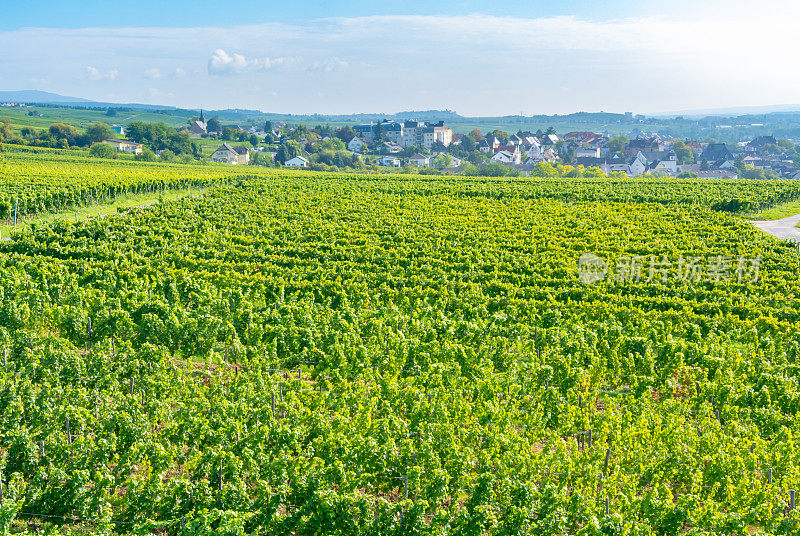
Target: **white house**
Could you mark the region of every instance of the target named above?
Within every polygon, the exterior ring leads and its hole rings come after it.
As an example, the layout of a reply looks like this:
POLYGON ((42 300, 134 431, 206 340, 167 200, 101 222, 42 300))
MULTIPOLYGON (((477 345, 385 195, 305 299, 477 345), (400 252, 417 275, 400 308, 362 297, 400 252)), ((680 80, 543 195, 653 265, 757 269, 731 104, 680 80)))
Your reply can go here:
POLYGON ((211 161, 217 163, 223 163, 239 165, 245 165, 249 163, 249 150, 245 147, 233 147, 226 143, 224 144, 211 154, 211 161))
POLYGON ((386 155, 379 160, 379 164, 382 166, 393 167, 400 167, 401 165, 400 159, 394 156, 386 155))
POLYGON ((699 171, 696 173, 699 178, 724 179, 738 179, 739 176, 737 172, 725 169, 713 169, 715 170, 699 171))
POLYGON ((308 167, 309 160, 302 156, 297 156, 287 161, 283 164, 288 167, 304 167, 302 168, 308 167))
POLYGON ((355 137, 349 141, 347 145, 348 150, 352 152, 362 152, 362 148, 367 145, 365 141, 359 137, 355 137))
POLYGON ((663 171, 673 176, 678 173, 677 168, 677 163, 674 157, 671 159, 660 160, 655 164, 654 169, 657 171, 663 171))
POLYGON ((507 165, 521 164, 521 155, 519 151, 512 152, 508 151, 498 151, 491 159, 492 162, 496 162, 507 165))
POLYGON ((109 145, 113 147, 117 150, 123 152, 127 152, 135 154, 141 154, 143 149, 143 145, 126 140, 112 139, 105 139, 102 143, 109 145))
POLYGON ((556 145, 559 140, 558 136, 554 134, 547 134, 542 136, 540 143, 540 145, 545 146, 549 146, 556 145))
POLYGON ((439 156, 449 157, 450 159, 450 165, 447 167, 453 168, 457 168, 461 166, 462 162, 462 160, 452 155, 447 154, 443 153, 439 153, 438 157, 439 156))
POLYGON ((587 157, 592 158, 601 158, 601 150, 599 147, 593 148, 583 147, 575 150, 574 154, 575 158, 583 158, 587 157))
POLYGON ((382 151, 391 154, 395 154, 400 152, 404 149, 401 146, 393 142, 388 142, 383 142, 381 146, 382 151))
POLYGON ((428 167, 430 164, 430 157, 417 153, 416 153, 409 158, 410 164, 416 167, 428 167))
POLYGON ((647 161, 645 157, 642 152, 638 152, 636 156, 629 163, 630 174, 633 176, 637 176, 642 175, 646 171, 647 167, 647 161))

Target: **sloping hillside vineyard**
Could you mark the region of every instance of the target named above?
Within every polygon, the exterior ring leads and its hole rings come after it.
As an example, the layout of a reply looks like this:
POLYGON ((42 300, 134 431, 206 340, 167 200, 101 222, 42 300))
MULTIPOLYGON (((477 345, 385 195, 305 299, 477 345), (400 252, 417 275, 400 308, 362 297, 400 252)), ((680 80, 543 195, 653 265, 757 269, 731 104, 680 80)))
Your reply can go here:
POLYGON ((73 199, 90 188, 202 180, 205 194, 88 222, 41 224, 0 244, 0 462, 3 522, 22 531, 29 522, 56 531, 137 534, 743 534, 754 531, 794 535, 798 525, 793 491, 800 488, 800 452, 796 449, 800 352, 800 259, 791 245, 767 237, 733 214, 798 196, 795 183, 659 179, 621 180, 544 178, 508 180, 366 176, 261 171, 259 175, 218 175, 196 168, 63 161, 9 155, 0 172, 0 199, 73 199), (589 281, 580 276, 585 255, 608 268, 589 281))

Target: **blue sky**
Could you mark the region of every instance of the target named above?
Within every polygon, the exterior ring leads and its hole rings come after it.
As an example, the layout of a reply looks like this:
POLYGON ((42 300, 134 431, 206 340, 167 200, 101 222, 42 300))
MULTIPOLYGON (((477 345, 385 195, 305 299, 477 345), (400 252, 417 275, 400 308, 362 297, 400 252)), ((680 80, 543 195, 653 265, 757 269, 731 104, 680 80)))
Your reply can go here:
POLYGON ((777 0, 746 1, 566 1, 493 3, 472 1, 402 2, 351 0, 343 2, 280 2, 241 0, 234 2, 138 0, 134 9, 108 2, 40 1, 35 3, 0 0, 0 89, 39 89, 68 95, 115 102, 137 102, 211 108, 235 107, 297 113, 390 112, 448 107, 466 115, 565 113, 576 111, 631 111, 642 113, 746 105, 800 103, 800 75, 794 67, 800 38, 796 29, 800 8, 777 0))
POLYGON ((35 12, 31 10, 28 3, 15 0, 2 0, 0 4, 7 3, 0 18, 0 30, 12 30, 30 26, 61 28, 152 26, 177 27, 195 27, 211 25, 230 26, 240 25, 244 19, 249 22, 301 22, 309 19, 374 15, 454 15, 476 13, 500 16, 539 17, 580 13, 584 16, 598 18, 610 15, 618 8, 625 8, 627 16, 646 13, 648 1, 643 2, 599 1, 579 0, 515 2, 490 2, 475 0, 441 0, 434 2, 371 0, 324 1, 302 0, 285 1, 253 0, 238 0, 232 3, 203 0, 139 0, 124 7, 115 2, 91 0, 51 0, 37 1, 35 12))

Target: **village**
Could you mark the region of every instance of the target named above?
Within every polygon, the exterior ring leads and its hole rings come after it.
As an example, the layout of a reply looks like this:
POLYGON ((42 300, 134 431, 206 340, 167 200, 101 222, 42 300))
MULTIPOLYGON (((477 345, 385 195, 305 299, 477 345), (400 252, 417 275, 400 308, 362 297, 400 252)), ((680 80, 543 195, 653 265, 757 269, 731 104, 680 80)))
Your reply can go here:
MULTIPOLYGON (((211 162, 248 165, 252 151, 263 153, 271 160, 283 166, 304 168, 313 167, 321 143, 330 149, 348 152, 363 165, 459 173, 465 170, 480 172, 488 168, 498 175, 498 165, 508 169, 508 174, 523 175, 535 174, 538 164, 567 165, 586 170, 594 169, 606 174, 617 173, 632 177, 643 175, 732 179, 740 178, 800 179, 800 158, 793 142, 766 135, 733 144, 720 143, 713 140, 681 140, 668 135, 654 133, 630 139, 624 136, 586 131, 567 132, 560 136, 551 128, 546 131, 508 133, 496 130, 485 133, 475 130, 465 134, 456 133, 442 122, 433 123, 415 120, 399 121, 388 120, 335 129, 324 127, 307 128, 288 125, 282 122, 267 126, 269 130, 237 126, 222 128, 234 130, 224 137, 231 139, 267 141, 266 147, 254 142, 248 148, 224 143, 211 155, 211 162), (297 142, 300 150, 280 152, 291 141, 297 142)), ((201 112, 201 118, 192 122, 187 131, 191 137, 221 136, 222 132, 210 133, 201 112)))
MULTIPOLYGON (((630 137, 607 132, 577 131, 558 133, 551 126, 547 130, 507 132, 503 130, 456 132, 442 121, 386 120, 343 126, 291 124, 283 121, 267 121, 262 124, 224 124, 216 117, 207 118, 201 109, 199 115, 191 118, 181 127, 175 128, 160 124, 138 122, 94 124, 98 131, 112 135, 94 139, 121 154, 130 154, 141 160, 153 158, 173 161, 178 154, 186 164, 197 160, 215 164, 278 166, 319 170, 391 170, 401 172, 502 176, 549 175, 548 166, 570 166, 572 175, 617 174, 632 177, 644 175, 730 179, 800 179, 800 147, 788 140, 769 135, 760 135, 733 143, 720 142, 712 138, 697 140, 656 132, 635 134, 630 137)), ((0 140, 55 147, 85 146, 93 141, 76 132, 65 132, 70 128, 57 122, 44 131, 21 128, 18 135, 0 136, 0 140)), ((3 107, 27 107, 22 103, 4 102, 3 107)), ((28 115, 40 115, 29 107, 28 115)), ((108 156, 102 151, 94 151, 99 156, 108 156)))

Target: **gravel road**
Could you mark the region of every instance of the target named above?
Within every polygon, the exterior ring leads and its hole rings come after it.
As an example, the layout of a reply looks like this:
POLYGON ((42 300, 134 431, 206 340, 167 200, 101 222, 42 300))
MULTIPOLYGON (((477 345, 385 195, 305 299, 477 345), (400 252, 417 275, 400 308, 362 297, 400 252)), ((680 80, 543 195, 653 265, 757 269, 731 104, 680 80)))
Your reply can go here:
POLYGON ((781 239, 795 239, 800 240, 800 228, 795 227, 800 221, 800 214, 776 220, 766 221, 751 221, 752 224, 769 234, 781 239))

